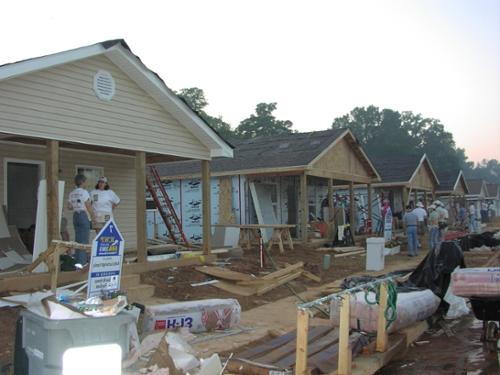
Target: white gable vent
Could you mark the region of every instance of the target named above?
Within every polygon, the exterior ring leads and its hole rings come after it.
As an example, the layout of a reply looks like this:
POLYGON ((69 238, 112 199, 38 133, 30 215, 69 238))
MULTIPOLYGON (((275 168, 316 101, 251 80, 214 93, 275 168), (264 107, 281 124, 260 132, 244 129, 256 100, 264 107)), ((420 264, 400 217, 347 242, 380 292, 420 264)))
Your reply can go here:
POLYGON ((115 82, 112 76, 109 72, 103 70, 99 70, 94 77, 94 83, 93 87, 96 95, 99 99, 108 101, 112 99, 115 93, 115 82))

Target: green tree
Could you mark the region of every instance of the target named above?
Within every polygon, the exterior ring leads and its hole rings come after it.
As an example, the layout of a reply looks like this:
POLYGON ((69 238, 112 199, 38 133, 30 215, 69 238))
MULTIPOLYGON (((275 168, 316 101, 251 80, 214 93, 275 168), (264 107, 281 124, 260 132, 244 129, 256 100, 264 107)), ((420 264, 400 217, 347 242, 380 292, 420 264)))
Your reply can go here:
POLYGON ((277 107, 277 103, 259 103, 256 107, 255 114, 251 114, 248 118, 243 120, 236 129, 236 135, 241 138, 252 138, 258 136, 268 136, 292 133, 292 122, 288 120, 278 120, 273 114, 277 107))
POLYGON ((203 90, 196 87, 189 88, 183 88, 176 94, 183 99, 189 107, 208 123, 211 127, 217 131, 219 135, 226 139, 234 137, 234 133, 230 125, 223 120, 222 116, 214 117, 208 114, 204 110, 208 103, 203 90))

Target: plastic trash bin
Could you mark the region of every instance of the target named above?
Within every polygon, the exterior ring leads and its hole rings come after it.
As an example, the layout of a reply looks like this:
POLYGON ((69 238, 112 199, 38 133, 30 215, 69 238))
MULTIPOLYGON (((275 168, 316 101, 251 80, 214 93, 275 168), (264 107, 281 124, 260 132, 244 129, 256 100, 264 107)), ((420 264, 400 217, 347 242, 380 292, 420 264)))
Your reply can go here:
POLYGON ((384 253, 385 239, 381 237, 373 237, 366 240, 367 245, 366 264, 366 271, 380 271, 384 269, 384 253))
MULTIPOLYGON (((70 348, 115 343, 121 346, 123 359, 128 356, 129 348, 129 327, 136 322, 134 315, 127 312, 123 312, 113 317, 52 320, 38 315, 28 310, 21 311, 23 320, 22 345, 28 357, 30 375, 62 375, 62 360, 64 352, 70 348)), ((93 360, 90 358, 82 358, 82 361, 93 360)))

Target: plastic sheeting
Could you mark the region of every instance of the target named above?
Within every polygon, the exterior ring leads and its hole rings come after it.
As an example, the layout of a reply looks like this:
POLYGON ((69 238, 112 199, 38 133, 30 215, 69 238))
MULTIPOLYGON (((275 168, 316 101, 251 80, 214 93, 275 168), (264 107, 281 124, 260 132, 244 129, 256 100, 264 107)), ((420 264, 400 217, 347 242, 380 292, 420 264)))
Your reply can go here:
MULTIPOLYGON (((440 299, 429 290, 404 293, 398 293, 398 297, 396 306, 397 314, 397 318, 389 327, 387 332, 394 332, 398 330, 409 326, 419 321, 425 320, 430 316, 435 313, 440 303, 440 299)), ((351 296, 351 301, 350 328, 357 329, 370 333, 377 333, 378 315, 379 306, 368 304, 365 299, 365 292, 359 292, 351 296)), ((340 319, 340 301, 336 300, 332 300, 330 307, 330 321, 338 327, 340 319)), ((369 292, 367 297, 369 301, 375 301, 375 293, 369 292)))

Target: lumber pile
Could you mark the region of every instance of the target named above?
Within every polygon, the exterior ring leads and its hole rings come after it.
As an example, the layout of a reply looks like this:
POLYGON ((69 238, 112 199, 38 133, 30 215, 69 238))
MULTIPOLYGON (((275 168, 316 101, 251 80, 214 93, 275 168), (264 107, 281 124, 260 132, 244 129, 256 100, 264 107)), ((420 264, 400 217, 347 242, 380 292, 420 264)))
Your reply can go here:
POLYGON ((262 295, 301 276, 304 276, 317 282, 321 281, 318 277, 303 269, 303 262, 299 262, 261 277, 234 271, 221 267, 204 266, 196 267, 196 270, 210 276, 214 277, 218 282, 210 285, 234 294, 245 296, 262 295))

